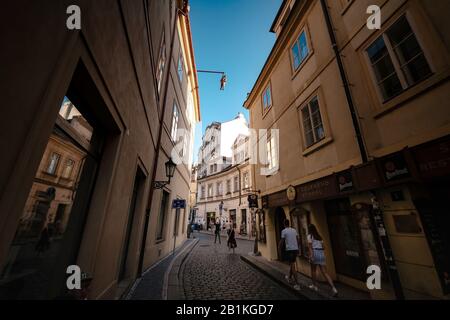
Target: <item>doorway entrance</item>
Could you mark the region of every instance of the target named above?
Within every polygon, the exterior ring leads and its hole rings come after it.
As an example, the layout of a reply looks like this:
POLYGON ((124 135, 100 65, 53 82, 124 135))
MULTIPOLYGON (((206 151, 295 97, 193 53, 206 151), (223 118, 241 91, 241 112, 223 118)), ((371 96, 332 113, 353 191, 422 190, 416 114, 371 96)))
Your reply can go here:
POLYGON ((213 226, 211 225, 215 224, 216 220, 215 222, 215 212, 208 212, 207 215, 207 224, 206 226, 207 230, 213 230, 213 226))
POLYGON ((448 199, 450 199, 450 178, 446 177, 432 183, 426 184, 426 192, 414 199, 414 203, 419 213, 424 230, 433 258, 436 270, 439 276, 444 295, 450 293, 450 211, 448 203, 448 199))
POLYGON ((284 249, 280 251, 278 248, 278 244, 280 243, 281 237, 281 233, 284 228, 284 221, 286 220, 286 216, 283 208, 279 207, 277 208, 276 208, 274 216, 275 220, 275 224, 276 244, 278 256, 278 260, 283 262, 287 261, 286 251, 284 249))
POLYGON ((343 198, 324 202, 327 214, 330 236, 336 269, 337 273, 365 282, 367 265, 362 244, 361 233, 356 216, 352 212, 349 198, 343 198))
POLYGON ((141 198, 140 195, 145 182, 145 176, 141 169, 138 167, 135 178, 133 190, 131 200, 125 237, 124 245, 122 251, 122 257, 119 274, 118 280, 121 281, 127 278, 132 276, 130 273, 130 266, 128 266, 129 262, 128 260, 133 224, 135 220, 136 212, 138 209, 138 200, 141 198))

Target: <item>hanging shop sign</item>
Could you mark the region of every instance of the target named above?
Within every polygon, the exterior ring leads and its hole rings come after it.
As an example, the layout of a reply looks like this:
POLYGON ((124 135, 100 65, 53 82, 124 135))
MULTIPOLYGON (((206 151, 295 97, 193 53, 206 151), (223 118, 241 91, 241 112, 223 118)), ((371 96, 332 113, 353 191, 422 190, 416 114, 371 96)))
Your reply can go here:
POLYGON ((248 200, 249 208, 258 208, 258 195, 254 194, 250 194, 249 196, 248 194, 248 200))
POLYGON ((402 153, 397 153, 387 157, 380 160, 382 172, 383 172, 383 177, 386 182, 401 180, 411 177, 410 171, 409 170, 405 159, 402 153))
POLYGON ((269 196, 267 195, 265 196, 263 196, 262 199, 262 208, 267 209, 269 208, 269 196))
POLYGON ((352 191, 354 190, 354 186, 352 174, 351 170, 347 170, 336 174, 339 192, 345 192, 352 191))

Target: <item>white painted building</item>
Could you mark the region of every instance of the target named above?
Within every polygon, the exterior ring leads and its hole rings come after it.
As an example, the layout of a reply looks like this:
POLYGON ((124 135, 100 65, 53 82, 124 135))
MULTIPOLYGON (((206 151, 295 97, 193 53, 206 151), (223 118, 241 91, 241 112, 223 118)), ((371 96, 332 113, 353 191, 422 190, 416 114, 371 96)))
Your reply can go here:
POLYGON ((249 134, 248 123, 241 112, 236 118, 231 121, 223 123, 213 123, 207 127, 199 153, 199 164, 197 186, 196 222, 203 225, 204 231, 209 228, 219 219, 225 229, 232 223, 236 230, 236 234, 251 237, 254 231, 254 215, 248 205, 248 196, 252 191, 252 174, 249 162, 249 152, 248 148, 249 134))

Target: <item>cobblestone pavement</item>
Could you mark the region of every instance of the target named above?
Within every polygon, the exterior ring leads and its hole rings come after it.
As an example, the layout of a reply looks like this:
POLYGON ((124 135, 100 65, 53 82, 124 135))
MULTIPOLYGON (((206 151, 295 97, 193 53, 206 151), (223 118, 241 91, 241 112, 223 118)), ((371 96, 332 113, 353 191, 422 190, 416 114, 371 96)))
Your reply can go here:
POLYGON ((185 262, 182 279, 186 299, 191 300, 291 300, 299 298, 241 260, 239 255, 250 253, 253 249, 253 242, 246 240, 237 240, 237 247, 234 254, 228 250, 226 243, 226 238, 222 237, 222 243, 214 244, 214 237, 207 234, 202 234, 194 233, 200 240, 185 262))

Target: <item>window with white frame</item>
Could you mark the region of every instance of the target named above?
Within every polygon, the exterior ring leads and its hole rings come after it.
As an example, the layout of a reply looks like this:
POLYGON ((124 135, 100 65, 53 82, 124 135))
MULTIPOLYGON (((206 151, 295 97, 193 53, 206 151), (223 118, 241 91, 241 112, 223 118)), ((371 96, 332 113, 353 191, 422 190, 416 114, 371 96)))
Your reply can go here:
POLYGON ((164 70, 166 62, 166 54, 165 35, 163 30, 162 36, 162 40, 158 59, 157 72, 157 84, 158 94, 160 93, 164 70))
POLYGON ((177 134, 178 126, 179 115, 178 108, 176 103, 174 103, 173 110, 172 118, 171 133, 171 140, 175 142, 177 138, 177 134))
POLYGON ((54 175, 56 174, 56 170, 59 163, 61 157, 60 155, 56 153, 52 153, 46 170, 46 173, 54 175))
POLYGON ((325 136, 324 128, 319 106, 317 95, 308 103, 301 109, 301 115, 303 127, 305 143, 306 147, 309 147, 324 138, 325 136))
POLYGON ((184 64, 182 51, 181 51, 179 56, 178 63, 178 77, 180 81, 181 83, 183 79, 184 68, 183 65, 184 64))
POLYGON ((235 177, 234 178, 234 192, 240 191, 239 190, 239 177, 237 176, 235 177))
POLYGON ((272 105, 271 87, 269 83, 265 90, 264 90, 262 98, 263 104, 263 111, 265 111, 269 109, 272 105))
POLYGON ((218 196, 222 196, 223 194, 223 187, 222 182, 217 182, 216 191, 216 195, 218 196))
POLYGON ((243 177, 243 181, 244 189, 250 188, 249 187, 249 172, 244 172, 243 177))
POLYGON ((213 195, 213 186, 214 185, 210 184, 208 186, 208 197, 212 197, 213 195))
POLYGON ((306 32, 302 31, 300 35, 294 44, 291 50, 294 70, 297 70, 307 57, 309 53, 309 50, 307 41, 306 32))
POLYGON ((423 80, 432 73, 423 51, 405 15, 400 18, 369 46, 367 52, 380 93, 384 101, 396 96, 409 87, 423 80))
POLYGON ((65 166, 63 172, 62 177, 66 179, 70 179, 71 176, 74 168, 75 163, 74 160, 70 159, 67 159, 65 162, 65 166))
POLYGON ((201 199, 204 199, 205 197, 205 186, 202 185, 201 188, 201 199))
POLYGON ((232 192, 231 187, 231 181, 229 178, 226 182, 227 194, 232 192))

